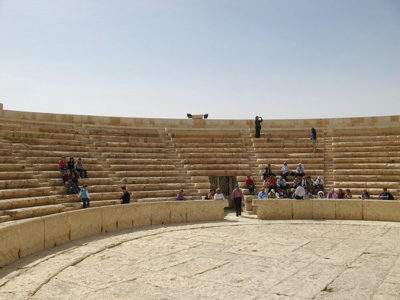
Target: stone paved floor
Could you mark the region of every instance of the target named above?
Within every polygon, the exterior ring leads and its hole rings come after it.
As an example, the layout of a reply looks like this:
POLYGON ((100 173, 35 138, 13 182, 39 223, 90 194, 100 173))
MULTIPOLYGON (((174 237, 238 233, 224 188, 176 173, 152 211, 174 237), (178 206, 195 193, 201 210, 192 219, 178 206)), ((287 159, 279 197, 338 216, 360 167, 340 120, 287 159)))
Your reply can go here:
POLYGON ((317 299, 400 299, 400 224, 387 222, 347 221, 262 221, 250 216, 236 217, 229 213, 224 221, 218 222, 176 225, 118 232, 80 240, 32 255, 0 270, 0 299, 72 299, 76 300, 105 299, 317 299))

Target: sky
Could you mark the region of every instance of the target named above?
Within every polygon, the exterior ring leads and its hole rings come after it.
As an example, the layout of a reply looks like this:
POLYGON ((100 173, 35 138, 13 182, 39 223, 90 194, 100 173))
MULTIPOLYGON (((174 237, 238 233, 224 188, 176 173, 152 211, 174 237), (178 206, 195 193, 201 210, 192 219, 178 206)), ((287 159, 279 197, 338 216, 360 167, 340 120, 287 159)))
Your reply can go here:
POLYGON ((267 119, 290 119, 331 118, 400 115, 400 0, 394 0, 139 0, 0 0, 0 101, 6 110, 109 116, 156 118, 186 118, 186 114, 209 114, 209 119, 253 119, 257 115, 267 119))

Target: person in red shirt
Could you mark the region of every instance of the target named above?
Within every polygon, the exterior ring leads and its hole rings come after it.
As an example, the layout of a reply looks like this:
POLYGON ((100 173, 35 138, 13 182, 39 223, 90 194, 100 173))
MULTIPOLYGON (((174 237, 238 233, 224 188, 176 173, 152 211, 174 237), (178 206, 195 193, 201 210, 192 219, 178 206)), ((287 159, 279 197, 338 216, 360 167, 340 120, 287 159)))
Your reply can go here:
POLYGON ((67 158, 63 157, 59 160, 58 164, 58 168, 62 175, 64 175, 66 173, 67 169, 67 164, 66 159, 67 158))
POLYGON ((276 182, 277 184, 277 181, 275 177, 273 176, 272 176, 267 180, 269 181, 267 181, 270 192, 273 188, 275 190, 277 187, 276 182))
POLYGON ((250 175, 248 175, 246 180, 245 183, 245 187, 250 191, 251 195, 254 195, 254 190, 255 188, 254 181, 252 180, 250 175))

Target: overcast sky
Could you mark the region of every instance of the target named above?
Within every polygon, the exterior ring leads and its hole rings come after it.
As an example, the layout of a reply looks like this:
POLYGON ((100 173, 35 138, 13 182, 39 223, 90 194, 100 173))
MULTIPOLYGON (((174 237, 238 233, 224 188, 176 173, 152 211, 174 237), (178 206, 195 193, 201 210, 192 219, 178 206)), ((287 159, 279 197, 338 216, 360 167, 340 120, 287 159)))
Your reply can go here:
POLYGON ((0 102, 4 103, 4 109, 29 111, 110 116, 170 118, 186 118, 186 113, 199 114, 208 113, 211 119, 253 119, 256 114, 268 119, 313 118, 394 115, 400 114, 400 0, 244 0, 240 1, 230 0, 124 0, 68 0, 0 0, 0 102))

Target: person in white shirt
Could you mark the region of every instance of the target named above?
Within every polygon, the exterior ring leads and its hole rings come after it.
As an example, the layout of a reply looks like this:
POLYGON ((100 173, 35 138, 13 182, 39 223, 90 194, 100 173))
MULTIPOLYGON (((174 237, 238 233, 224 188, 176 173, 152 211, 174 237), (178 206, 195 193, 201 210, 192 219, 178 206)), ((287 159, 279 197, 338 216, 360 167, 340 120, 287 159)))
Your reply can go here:
POLYGON ((215 195, 214 193, 214 198, 212 199, 217 200, 223 200, 225 199, 223 193, 222 193, 220 188, 217 188, 216 191, 215 195))
POLYGON ((266 189, 264 188, 263 187, 261 191, 260 191, 258 195, 258 199, 266 199, 268 198, 268 194, 266 193, 266 189))
POLYGON ((297 169, 296 167, 296 171, 295 176, 297 177, 301 177, 305 176, 305 170, 301 163, 299 163, 297 169))
POLYGON ((305 190, 305 194, 303 198, 304 199, 311 199, 312 198, 312 194, 307 187, 305 190))
POLYGON ((313 186, 314 184, 314 192, 317 191, 323 191, 324 187, 324 183, 323 179, 319 178, 321 177, 319 175, 316 181, 315 179, 313 186))
POLYGON ((298 186, 293 196, 294 199, 303 199, 305 195, 305 190, 303 186, 298 186))
POLYGON ((288 174, 289 176, 289 168, 286 162, 284 162, 284 164, 281 170, 281 175, 286 181, 287 179, 288 174))
POLYGON ((277 181, 277 183, 276 183, 278 188, 282 189, 286 189, 286 183, 285 178, 284 180, 282 175, 277 181))

